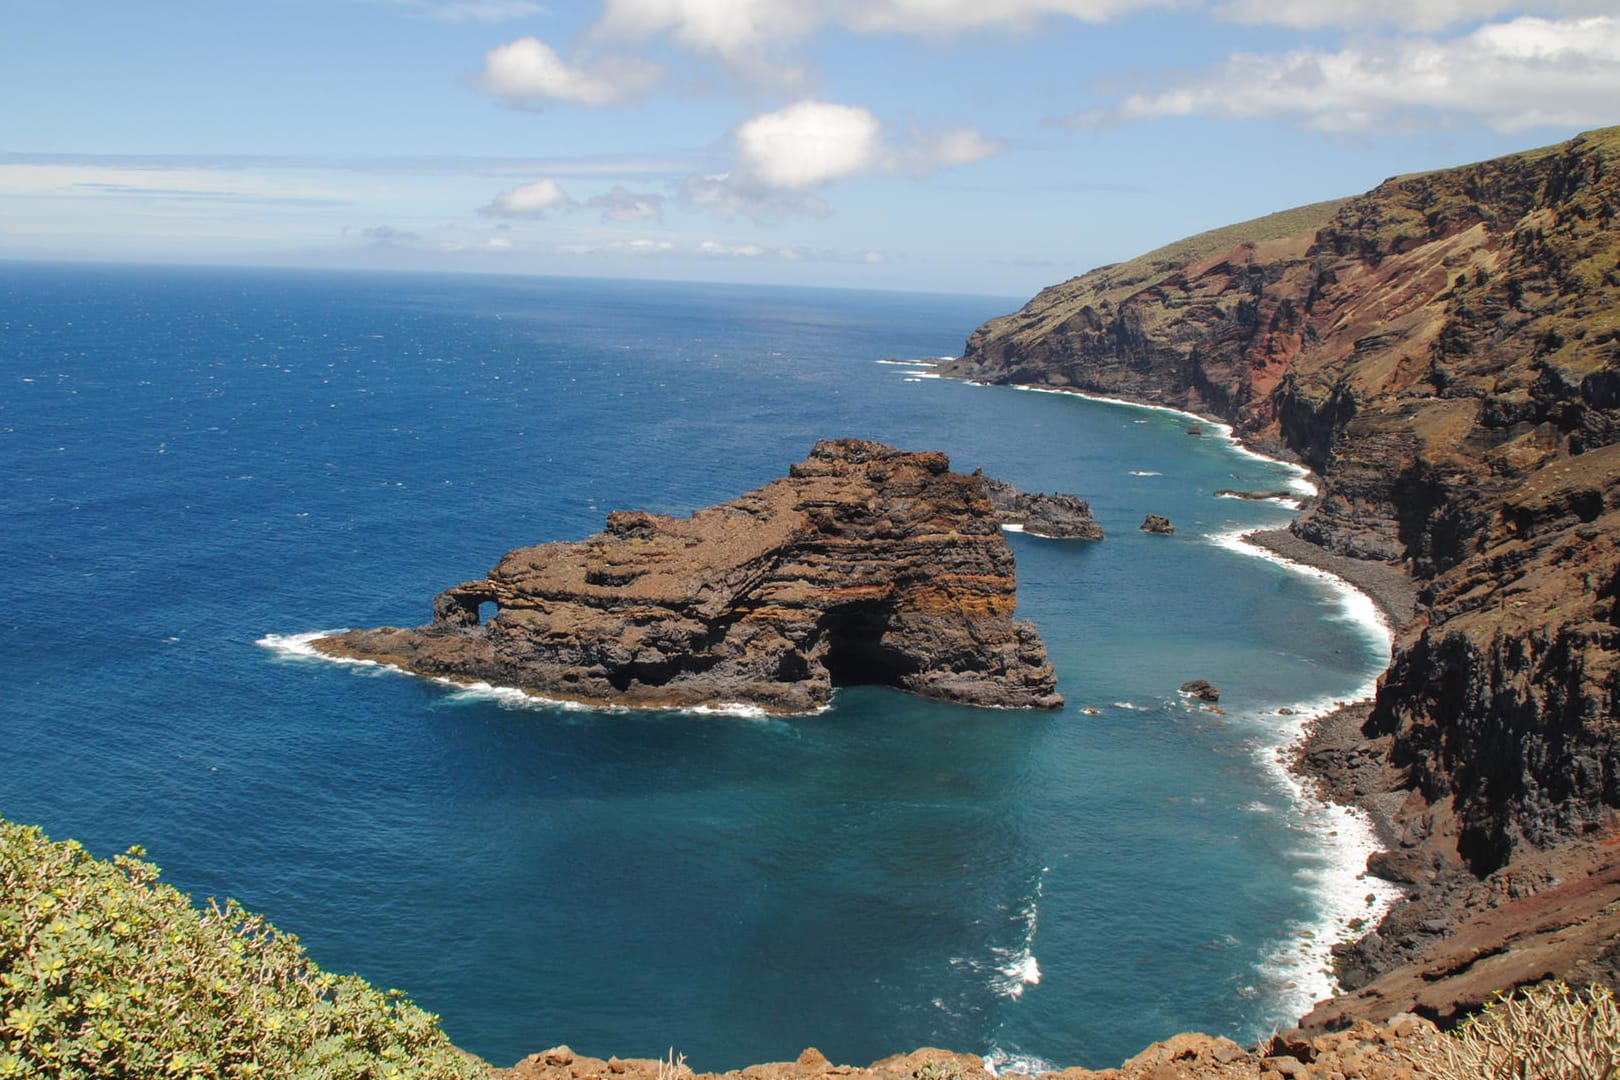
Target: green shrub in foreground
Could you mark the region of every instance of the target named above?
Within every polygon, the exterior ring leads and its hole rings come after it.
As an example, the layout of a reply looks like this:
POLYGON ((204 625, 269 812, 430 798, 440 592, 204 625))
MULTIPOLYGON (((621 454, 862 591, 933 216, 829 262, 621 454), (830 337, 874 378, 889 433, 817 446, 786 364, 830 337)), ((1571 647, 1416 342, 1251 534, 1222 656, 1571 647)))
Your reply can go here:
POLYGON ((157 881, 158 868, 141 860, 138 847, 108 862, 93 858, 77 842, 52 843, 36 829, 0 820, 0 1080, 18 1077, 107 1078, 358 1078, 362 1080, 465 1080, 488 1077, 487 1068, 450 1045, 433 1016, 410 1004, 398 991, 380 992, 356 977, 321 972, 296 941, 231 901, 199 910, 180 892, 157 881))
POLYGON ((1444 1080, 1608 1080, 1620 1076, 1620 1012, 1613 993, 1598 985, 1579 992, 1559 981, 1503 996, 1451 1032, 1437 1035, 1416 1047, 1409 1056, 1422 1073, 1444 1080))

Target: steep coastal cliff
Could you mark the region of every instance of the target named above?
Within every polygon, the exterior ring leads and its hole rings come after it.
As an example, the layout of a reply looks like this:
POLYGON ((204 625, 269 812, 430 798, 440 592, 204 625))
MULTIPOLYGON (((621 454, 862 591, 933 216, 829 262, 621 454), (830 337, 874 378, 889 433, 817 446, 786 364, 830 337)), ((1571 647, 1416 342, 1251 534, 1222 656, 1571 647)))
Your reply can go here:
MULTIPOLYGON (((1549 898, 1592 860, 1547 861, 1576 840, 1609 838, 1620 803, 1620 679, 1620 230, 1620 129, 1602 129, 1554 147, 1445 171, 1391 179, 1363 196, 1303 208, 1204 235, 1045 290, 1020 311, 984 325, 943 373, 972 380, 1073 389, 1184 408, 1228 420, 1249 444, 1300 459, 1321 477, 1321 493, 1292 530, 1326 551, 1403 566, 1419 586, 1418 612, 1398 633, 1393 660, 1359 735, 1358 760, 1377 761, 1379 791, 1409 794, 1388 823, 1392 850, 1374 869, 1412 885, 1417 894, 1344 962, 1349 982, 1364 982, 1430 954, 1475 913, 1533 893, 1549 898)), ((1614 935, 1596 934, 1587 948, 1527 967, 1517 978, 1615 979, 1614 935)), ((1414 1004, 1394 992, 1362 999, 1369 1016, 1414 1004)), ((1473 961, 1458 961, 1428 981, 1464 974, 1473 961)), ((1347 786, 1346 796, 1375 794, 1370 781, 1347 786)))
POLYGON ((789 475, 726 503, 680 519, 639 512, 611 513, 605 531, 576 544, 554 543, 513 550, 485 577, 439 594, 428 626, 344 632, 313 643, 328 655, 381 661, 423 674, 496 683, 568 700, 650 707, 749 705, 787 714, 824 707, 837 684, 887 684, 928 697, 980 706, 1054 708, 1062 705, 1043 643, 1032 624, 1012 618, 1016 604, 1013 559, 985 478, 952 473, 943 453, 909 453, 857 439, 823 440, 789 475), (486 623, 478 611, 486 603, 497 611, 486 623))

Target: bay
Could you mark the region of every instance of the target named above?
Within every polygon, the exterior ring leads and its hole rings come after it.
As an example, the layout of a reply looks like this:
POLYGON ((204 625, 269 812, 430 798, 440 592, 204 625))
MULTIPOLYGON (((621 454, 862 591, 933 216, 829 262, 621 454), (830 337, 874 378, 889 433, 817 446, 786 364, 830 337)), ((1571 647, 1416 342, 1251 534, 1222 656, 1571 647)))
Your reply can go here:
POLYGON ((809 1044, 852 1064, 927 1044, 1058 1065, 1106 1066, 1173 1032, 1195 1028, 1248 1040, 1288 1020, 1324 985, 1324 940, 1371 892, 1355 875, 1355 822, 1299 800, 1275 762, 1302 714, 1361 691, 1384 662, 1387 642, 1334 586, 1234 550, 1211 538, 1288 521, 1286 507, 1214 497, 1215 489, 1285 487, 1290 470, 1240 452, 1214 427, 1160 411, 932 379, 904 360, 955 354, 970 330, 1017 299, 606 281, 0 263, 1 642, 11 675, 0 706, 0 813, 111 854, 139 842, 184 891, 236 898, 299 936, 321 965, 409 991, 465 1047, 499 1065, 563 1041, 584 1053, 657 1056, 672 1046, 702 1070, 791 1058, 809 1044), (589 535, 612 508, 687 514, 781 475, 820 438, 850 435, 949 453, 955 468, 1088 497, 1109 538, 1097 545, 1013 535, 1022 613, 1041 627, 1069 704, 1059 714, 971 711, 875 688, 848 688, 819 716, 775 719, 527 708, 391 673, 291 658, 265 641, 326 628, 423 622, 438 589, 481 574, 512 546, 589 535), (1203 710, 1176 692, 1194 676, 1221 686, 1223 714, 1203 710), (1137 531, 1149 511, 1175 522, 1172 538, 1137 531))

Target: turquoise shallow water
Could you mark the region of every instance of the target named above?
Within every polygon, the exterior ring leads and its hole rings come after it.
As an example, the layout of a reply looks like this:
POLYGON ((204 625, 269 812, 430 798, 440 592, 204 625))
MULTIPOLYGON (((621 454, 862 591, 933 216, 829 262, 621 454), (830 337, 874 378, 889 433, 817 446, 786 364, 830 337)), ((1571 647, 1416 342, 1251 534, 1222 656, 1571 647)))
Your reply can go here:
POLYGON ((409 990, 462 1045, 501 1064, 561 1041, 589 1054, 654 1055, 672 1046, 705 1070, 794 1056, 808 1044, 851 1063, 926 1044, 1096 1068, 1188 1027, 1251 1038, 1290 1016, 1320 983, 1321 937, 1364 902, 1342 847, 1354 826, 1296 803, 1273 758, 1299 720, 1276 711, 1354 694, 1383 665, 1382 641, 1328 584, 1216 544, 1210 536, 1288 520, 1285 507, 1212 497, 1218 487, 1278 488, 1291 474, 1165 412, 929 379, 883 359, 947 355, 1009 299, 635 283, 0 264, 1 641, 12 675, 0 709, 0 812, 108 853, 142 842, 173 882, 199 896, 232 894, 298 934, 322 965, 409 990), (423 620, 436 590, 486 571, 511 546, 587 535, 616 507, 684 514, 778 476, 819 438, 841 434, 948 451, 956 467, 1090 498, 1109 539, 1093 545, 1013 535, 1023 613, 1041 626, 1070 705, 1057 714, 972 711, 871 688, 841 690, 831 711, 793 720, 525 709, 391 673, 300 659, 263 644, 268 635, 423 620), (1198 711, 1175 690, 1193 676, 1221 685, 1226 715, 1198 711), (1176 522, 1174 538, 1136 531, 1150 510, 1176 522))

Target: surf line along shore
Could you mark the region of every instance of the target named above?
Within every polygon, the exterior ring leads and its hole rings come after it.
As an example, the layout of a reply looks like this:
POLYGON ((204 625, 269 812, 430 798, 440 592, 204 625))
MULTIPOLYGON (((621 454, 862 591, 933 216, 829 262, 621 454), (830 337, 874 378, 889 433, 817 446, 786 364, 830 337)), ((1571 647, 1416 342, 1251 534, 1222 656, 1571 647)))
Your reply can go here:
MULTIPOLYGON (((1322 701, 1291 703, 1262 742, 1258 762, 1289 795, 1303 827, 1318 838, 1326 864, 1313 878, 1319 917, 1266 958, 1266 966, 1281 973, 1278 1008, 1298 1018, 1341 991, 1333 966, 1333 947, 1355 941, 1377 925, 1404 893, 1399 886, 1368 874, 1367 857, 1396 843, 1392 819, 1401 797, 1387 794, 1393 783, 1364 784, 1353 751, 1377 689, 1377 680, 1387 667, 1394 635, 1416 615, 1418 588, 1403 567, 1339 555, 1299 537, 1282 527, 1238 530, 1207 535, 1206 541, 1325 582, 1338 595, 1346 616, 1376 641, 1384 663, 1357 691, 1322 701)), ((970 385, 1067 396, 1101 404, 1173 416, 1196 424, 1243 456, 1290 471, 1290 489, 1307 503, 1318 491, 1312 472, 1303 466, 1247 446, 1226 421, 1174 407, 1059 387, 968 381, 970 385)), ((916 362, 931 371, 954 358, 916 362)))

